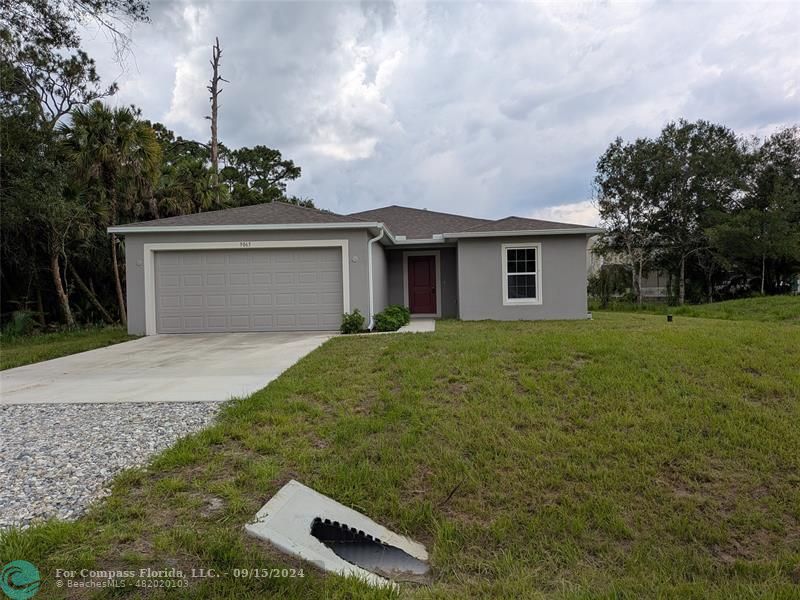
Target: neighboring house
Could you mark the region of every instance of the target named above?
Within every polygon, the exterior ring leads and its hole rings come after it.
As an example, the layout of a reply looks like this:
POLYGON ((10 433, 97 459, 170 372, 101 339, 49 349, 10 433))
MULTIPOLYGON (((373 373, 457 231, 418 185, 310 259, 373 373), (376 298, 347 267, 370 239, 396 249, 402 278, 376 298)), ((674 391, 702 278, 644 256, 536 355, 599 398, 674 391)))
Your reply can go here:
MULTIPOLYGON (((668 274, 660 270, 654 270, 643 273, 641 286, 643 299, 658 301, 668 298, 669 294, 669 281, 668 274)), ((621 255, 612 253, 604 255, 595 253, 594 248, 599 238, 594 236, 589 239, 587 247, 587 272, 589 277, 595 275, 601 270, 604 265, 615 265, 625 264, 621 255)), ((628 293, 632 292, 631 288, 627 287, 628 293)))
POLYGON ((515 217, 495 221, 398 206, 342 215, 277 202, 116 226, 108 231, 125 236, 129 332, 136 334, 248 331, 335 330, 340 326, 342 314, 357 309, 369 318, 390 304, 405 304, 417 316, 510 320, 527 319, 579 319, 587 317, 586 250, 588 236, 598 233, 597 228, 515 217))

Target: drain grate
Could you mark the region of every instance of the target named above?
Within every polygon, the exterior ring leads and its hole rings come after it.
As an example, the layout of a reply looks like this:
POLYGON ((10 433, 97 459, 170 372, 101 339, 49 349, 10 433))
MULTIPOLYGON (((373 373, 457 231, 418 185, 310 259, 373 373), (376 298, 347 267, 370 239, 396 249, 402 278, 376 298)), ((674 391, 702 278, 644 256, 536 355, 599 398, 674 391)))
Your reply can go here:
POLYGON ((311 562, 322 569, 348 576, 356 576, 376 586, 395 586, 395 581, 426 582, 430 571, 427 552, 421 544, 391 531, 358 512, 343 505, 295 481, 289 481, 257 514, 254 522, 245 526, 248 533, 269 542, 284 552, 311 562))
POLYGON ((345 524, 318 517, 312 522, 311 535, 348 562, 372 572, 396 581, 426 582, 430 568, 428 564, 412 556, 400 549, 385 543, 379 539, 345 524))

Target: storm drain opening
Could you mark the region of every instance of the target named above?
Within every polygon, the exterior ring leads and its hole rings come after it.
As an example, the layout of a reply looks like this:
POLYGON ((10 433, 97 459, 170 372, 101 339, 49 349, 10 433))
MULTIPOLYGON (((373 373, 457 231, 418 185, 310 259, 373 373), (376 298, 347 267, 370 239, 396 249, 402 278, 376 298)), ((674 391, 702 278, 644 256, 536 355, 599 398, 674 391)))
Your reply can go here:
POLYGON ((426 583, 429 579, 430 570, 427 551, 422 544, 391 531, 360 513, 293 480, 280 489, 257 513, 253 522, 244 526, 248 533, 271 544, 286 553, 312 563, 321 569, 347 576, 355 576, 372 585, 383 587, 397 587, 397 582, 426 583))
POLYGON ((430 568, 427 563, 412 556, 400 549, 385 543, 381 540, 346 524, 318 517, 312 522, 311 535, 336 553, 339 557, 359 567, 395 581, 426 582, 430 568))

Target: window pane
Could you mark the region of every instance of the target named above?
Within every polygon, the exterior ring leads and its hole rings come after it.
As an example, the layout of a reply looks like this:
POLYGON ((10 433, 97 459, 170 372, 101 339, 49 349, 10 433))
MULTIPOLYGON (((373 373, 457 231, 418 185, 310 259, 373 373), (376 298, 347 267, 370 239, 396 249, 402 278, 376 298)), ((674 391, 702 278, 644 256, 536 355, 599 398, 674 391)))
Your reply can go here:
POLYGON ((529 248, 524 250, 524 269, 521 269, 522 272, 536 272, 536 250, 533 248, 529 248))
POLYGON ((536 275, 509 275, 507 284, 508 286, 508 299, 532 299, 536 298, 536 275))
POLYGON ((518 267, 519 263, 520 254, 517 249, 508 249, 507 252, 507 271, 510 273, 515 273, 519 271, 518 267))
POLYGON ((512 248, 507 250, 507 273, 527 273, 536 272, 536 248, 512 248))

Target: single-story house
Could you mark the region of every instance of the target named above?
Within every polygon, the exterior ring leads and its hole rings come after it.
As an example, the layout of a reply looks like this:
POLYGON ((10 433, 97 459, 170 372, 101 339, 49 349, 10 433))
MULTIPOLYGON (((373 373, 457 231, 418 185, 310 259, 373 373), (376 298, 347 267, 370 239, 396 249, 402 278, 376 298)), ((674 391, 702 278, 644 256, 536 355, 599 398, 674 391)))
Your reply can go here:
POLYGON ((457 318, 465 320, 578 319, 587 317, 586 249, 588 237, 599 232, 597 228, 517 217, 491 220, 397 206, 344 215, 277 202, 167 218, 112 227, 109 232, 124 236, 125 244, 129 332, 135 334, 259 331, 337 330, 343 314, 358 309, 369 319, 390 304, 406 304, 414 316, 457 318))

